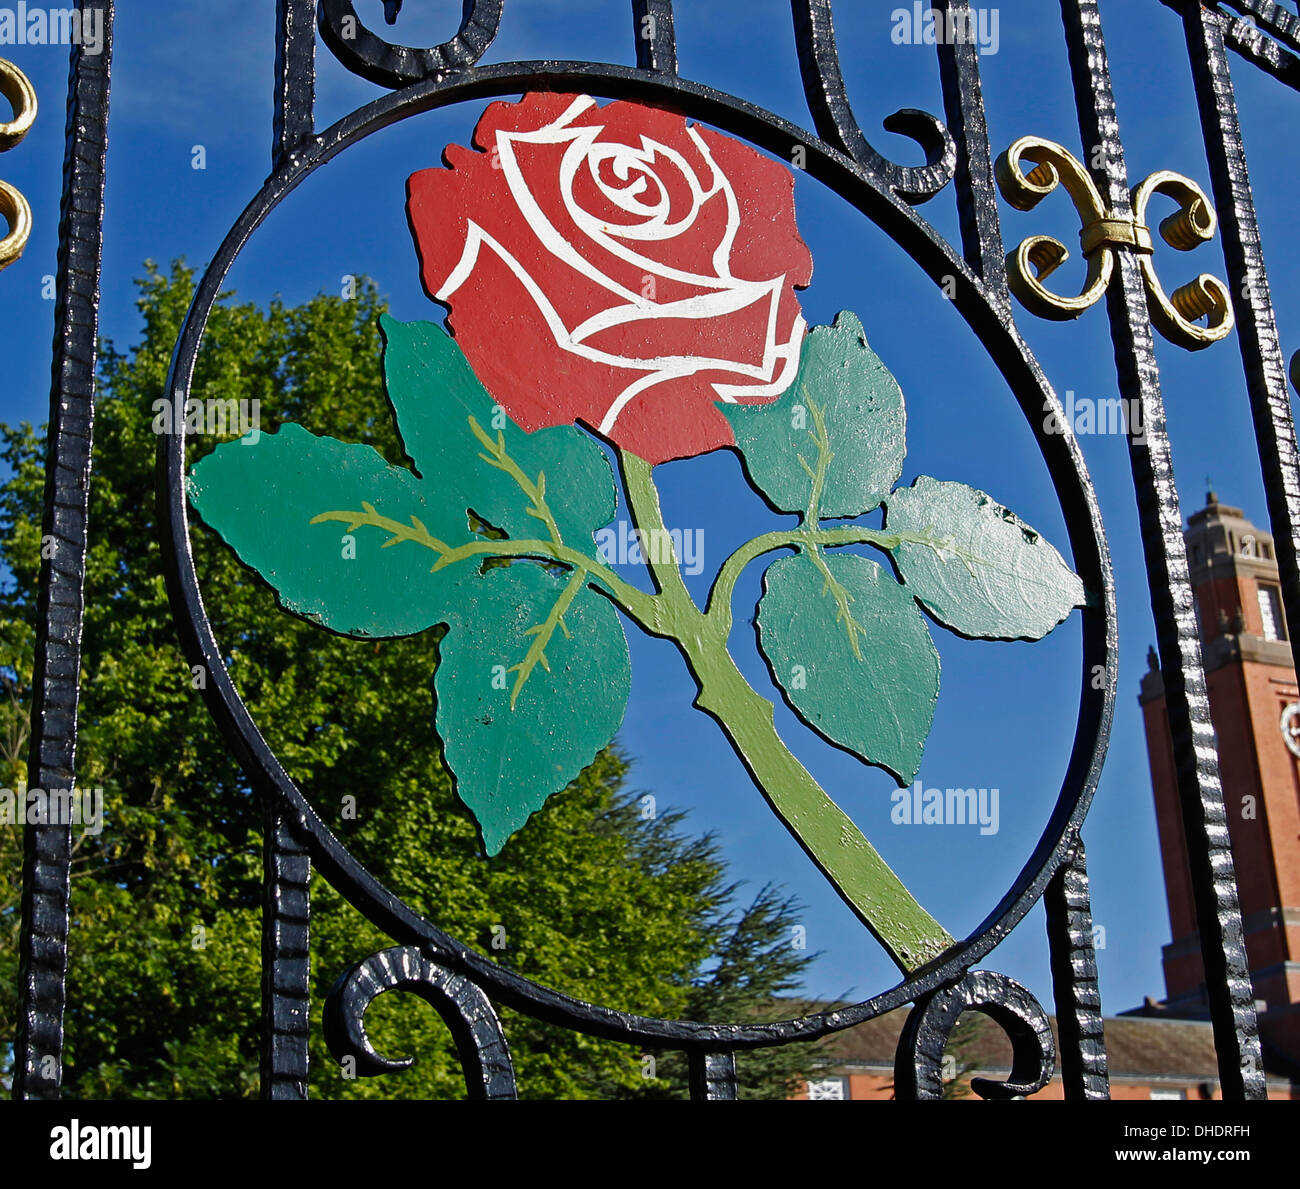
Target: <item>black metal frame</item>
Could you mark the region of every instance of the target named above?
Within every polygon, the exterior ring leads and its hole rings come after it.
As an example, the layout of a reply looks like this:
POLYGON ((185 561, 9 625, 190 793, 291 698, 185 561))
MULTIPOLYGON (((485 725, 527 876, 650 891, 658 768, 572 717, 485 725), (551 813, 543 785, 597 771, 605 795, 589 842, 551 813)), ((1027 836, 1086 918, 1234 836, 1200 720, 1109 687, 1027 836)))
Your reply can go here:
MULTIPOLYGON (((888 233, 948 295, 990 355, 1025 414, 1057 490, 1077 570, 1097 600, 1082 613, 1083 659, 1076 737, 1055 807, 1034 852, 995 909, 967 939, 893 988, 850 1007, 777 1023, 724 1025, 642 1018, 574 999, 521 977, 449 936, 376 882, 320 819, 263 740, 231 681, 204 607, 189 540, 183 433, 160 438, 157 477, 165 563, 175 619, 190 663, 204 666, 209 710, 266 804, 262 1084, 266 1098, 306 1097, 311 864, 397 943, 344 971, 328 1001, 324 1032, 336 1057, 353 1056, 362 1075, 401 1067, 377 1055, 365 1037, 364 1010, 378 993, 404 988, 437 1007, 458 1042, 470 1097, 513 1098, 514 1074, 494 1003, 595 1036, 688 1054, 693 1098, 735 1098, 735 1052, 821 1037, 915 1001, 895 1062, 899 1097, 937 1098, 943 1045, 962 1010, 985 1011, 1005 1027, 1016 1057, 1009 1080, 975 1086, 984 1097, 1023 1097, 1051 1078, 1056 1058, 1045 1012, 1029 993, 1004 975, 972 969, 1044 897, 1066 1097, 1080 1100, 1109 1096, 1081 828, 1101 772, 1117 691, 1117 635, 1111 563, 1090 478, 1055 393, 1014 324, 975 46, 938 44, 946 123, 922 111, 898 111, 884 123, 923 146, 925 166, 894 165, 870 146, 853 114, 839 68, 830 0, 791 0, 801 74, 816 132, 804 130, 740 99, 678 77, 671 0, 631 0, 637 66, 555 61, 478 65, 502 21, 504 0, 465 0, 463 25, 449 41, 427 50, 396 46, 365 29, 346 0, 277 0, 277 80, 272 173, 235 223, 202 279, 175 348, 167 396, 184 404, 209 313, 231 265, 268 214, 309 174, 358 141, 396 122, 446 105, 533 90, 573 91, 671 106, 790 160, 797 145, 804 168, 888 233), (324 130, 314 130, 316 30, 345 67, 392 90, 324 130), (962 246, 954 247, 914 209, 954 184, 962 246), (1045 428, 1045 408, 1066 432, 1045 428)), ((1146 300, 1135 254, 1121 247, 1108 301, 1121 394, 1141 404, 1144 432, 1129 441, 1225 1098, 1263 1098, 1264 1079, 1217 768, 1146 300)), ((69 544, 43 571, 30 783, 72 782, 94 330, 94 277, 100 240, 108 71, 74 48, 46 526, 69 544)), ((1227 69, 1228 45, 1293 87, 1300 72, 1298 20, 1260 0, 1224 0, 1255 19, 1256 34, 1242 33, 1212 0, 1162 0, 1182 14, 1187 30, 1233 292, 1250 280, 1249 301, 1238 305, 1242 345, 1290 622, 1300 623, 1300 464, 1227 69)), ((23 929, 23 1026, 18 1041, 16 1097, 57 1097, 66 955, 68 827, 28 830, 23 929)), ((1104 148, 1093 180, 1119 218, 1130 212, 1129 189, 1095 0, 1060 0, 1084 145, 1104 148)), ((941 15, 969 16, 970 0, 931 0, 941 15)))
MULTIPOLYGON (((88 489, 91 464, 97 321, 114 0, 105 0, 103 53, 95 56, 73 51, 69 88, 56 291, 56 314, 42 537, 55 545, 40 570, 28 780, 30 788, 71 788, 75 784, 77 716, 87 534, 88 489)), ((15 1097, 56 1098, 61 1081, 72 827, 51 823, 25 829, 20 956, 21 1010, 15 1040, 15 1097)))

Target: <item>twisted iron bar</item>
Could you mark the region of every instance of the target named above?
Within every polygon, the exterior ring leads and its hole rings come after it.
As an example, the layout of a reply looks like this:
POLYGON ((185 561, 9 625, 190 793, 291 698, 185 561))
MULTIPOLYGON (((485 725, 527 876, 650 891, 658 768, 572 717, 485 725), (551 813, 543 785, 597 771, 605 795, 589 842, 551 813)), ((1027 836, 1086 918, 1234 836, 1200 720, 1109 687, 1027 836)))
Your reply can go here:
POLYGON ((276 1100, 300 1100, 308 1098, 308 1042, 310 1031, 310 853, 297 825, 269 797, 264 805, 262 948, 262 1022, 261 1085, 263 1097, 276 1100))
POLYGON ((1218 5, 1232 9, 1241 14, 1241 23, 1251 26, 1267 34, 1278 43, 1295 53, 1300 53, 1300 16, 1286 10, 1272 0, 1217 0, 1218 5))
POLYGON ((673 75, 677 73, 676 40, 672 0, 632 0, 635 30, 638 68, 657 73, 673 75))
MULTIPOLYGON (((114 0, 96 0, 103 7, 103 52, 91 55, 82 44, 72 46, 55 303, 56 315, 42 534, 54 549, 44 553, 39 578, 28 775, 29 788, 71 788, 75 783, 89 496, 110 75, 114 0)), ((19 1016, 14 1045, 14 1098, 58 1098, 62 1081, 72 833, 70 824, 47 824, 25 828, 19 963, 19 1016)))
MULTIPOLYGON (((1142 267, 1131 247, 1115 251, 1115 279, 1106 292, 1121 395, 1141 408, 1143 433, 1130 432, 1128 444, 1166 701, 1208 995, 1224 1097, 1264 1098, 1264 1076, 1226 813, 1196 617, 1192 599, 1185 539, 1142 267)), ((1096 147, 1090 176, 1112 217, 1131 222, 1133 213, 1126 161, 1097 0, 1060 0, 1082 144, 1096 147)))
POLYGON ((1061 1060, 1061 1074, 1066 1100, 1102 1100, 1110 1097, 1108 1063, 1104 1037, 1085 851, 1081 839, 1074 848, 1069 862, 1058 871, 1044 897, 1061 1060))

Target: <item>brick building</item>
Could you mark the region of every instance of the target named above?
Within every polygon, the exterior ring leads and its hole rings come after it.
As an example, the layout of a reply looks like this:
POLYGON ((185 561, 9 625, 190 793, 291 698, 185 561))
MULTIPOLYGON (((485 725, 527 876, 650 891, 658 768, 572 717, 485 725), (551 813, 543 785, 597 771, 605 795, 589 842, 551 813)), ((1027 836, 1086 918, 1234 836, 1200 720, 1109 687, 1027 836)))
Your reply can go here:
MULTIPOLYGON (((1205 507, 1191 515, 1185 538, 1241 904, 1249 967, 1254 987, 1270 1098, 1300 1099, 1300 702, 1272 537, 1209 492, 1205 507)), ((1162 679, 1153 649, 1138 697, 1143 713, 1172 938, 1162 952, 1167 997, 1104 1021, 1113 1099, 1200 1099, 1219 1097, 1217 1066, 1208 1012, 1162 679)), ((887 1099, 893 1097, 893 1058, 907 1009, 900 1009, 829 1039, 824 1073, 800 1098, 887 1099)), ((959 1089, 973 1076, 1004 1077, 1011 1064, 1010 1044, 998 1025, 972 1012, 963 1018, 961 1039, 949 1046, 950 1073, 959 1089)), ((1059 1075, 1037 1097, 1062 1098, 1059 1075)))
MULTIPOLYGON (((1206 1021, 1128 1015, 1105 1019, 1111 1097, 1115 1100, 1195 1100, 1220 1098, 1218 1074, 1211 1024, 1206 1021)), ((819 1099, 889 1100, 894 1096, 893 1062, 898 1039, 909 1009, 898 1009, 831 1038, 826 1048, 827 1062, 824 1072, 797 1097, 819 1099)), ((956 1083, 954 1097, 980 1101, 968 1088, 971 1077, 1005 1078, 1011 1067, 1011 1045, 1000 1027, 983 1015, 968 1012, 959 1026, 964 1035, 954 1036, 947 1054, 953 1065, 944 1073, 956 1083)), ((1268 1095, 1275 1099, 1300 1098, 1300 1083, 1293 1083, 1284 1073, 1268 1070, 1268 1095)), ((1034 1099, 1062 1100, 1063 1089, 1059 1073, 1034 1099)), ((1049 1017, 1057 1044, 1059 1050, 1055 1017, 1049 1017)))
MULTIPOLYGON (((1240 509, 1220 504, 1212 491, 1204 508, 1190 516, 1186 539, 1196 613, 1202 640, 1211 718, 1215 733, 1244 926, 1247 955, 1265 1045, 1300 1063, 1300 701, 1271 535, 1249 522, 1240 509)), ((1207 1007, 1162 681, 1152 653, 1139 695, 1144 717, 1173 941, 1162 952, 1167 997, 1159 1009, 1179 1016, 1204 1017, 1207 1007)))

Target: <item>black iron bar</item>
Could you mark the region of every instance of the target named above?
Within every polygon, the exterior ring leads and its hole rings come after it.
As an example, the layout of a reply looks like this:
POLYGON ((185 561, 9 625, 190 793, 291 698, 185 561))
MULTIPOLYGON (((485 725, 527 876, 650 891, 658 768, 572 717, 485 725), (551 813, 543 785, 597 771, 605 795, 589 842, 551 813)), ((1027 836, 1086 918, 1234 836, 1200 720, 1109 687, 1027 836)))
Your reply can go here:
MULTIPOLYGON (((277 1100, 299 1100, 308 1098, 308 1057, 310 1018, 310 856, 291 815, 283 809, 273 788, 264 785, 263 908, 261 927, 262 972, 261 993, 262 1029, 260 1076, 262 1097, 277 1100)), ((315 0, 277 0, 276 105, 274 115, 273 170, 278 169, 314 136, 315 67, 315 0)))
POLYGON ((1066 1100, 1102 1100, 1110 1098, 1110 1091, 1084 846, 1081 840, 1075 845, 1070 860, 1057 871, 1044 896, 1058 1031, 1062 1082, 1066 1100))
MULTIPOLYGON (((71 53, 55 305, 55 324, 44 502, 42 561, 39 578, 28 778, 29 790, 71 789, 75 786, 77 728, 102 239, 103 202, 114 0, 94 0, 104 20, 102 52, 96 54, 75 43, 71 53)), ((25 828, 19 967, 19 1016, 14 1045, 13 1096, 17 1099, 59 1098, 62 1079, 72 832, 71 822, 49 822, 25 828)))
MULTIPOLYGON (((1129 433, 1128 443, 1170 727, 1222 1091, 1225 1098, 1263 1098, 1265 1089, 1253 995, 1247 965, 1229 833, 1217 759, 1164 408, 1142 273, 1133 251, 1116 248, 1116 275, 1106 293, 1121 395, 1140 406, 1142 433, 1129 433)), ((1083 154, 1113 219, 1132 219, 1132 204, 1111 79, 1096 0, 1060 0, 1084 150, 1083 154)))
MULTIPOLYGON (((1288 625, 1300 625, 1300 456, 1287 383, 1287 368, 1279 340, 1235 98, 1222 32, 1223 18, 1195 3, 1183 8, 1188 48, 1238 332, 1238 341, 1244 367, 1288 625)), ((1290 631, 1293 659, 1300 672, 1300 636, 1290 631)))
POLYGON ((1300 16, 1290 12, 1272 0, 1222 0, 1222 3, 1242 14, 1242 23, 1252 25, 1273 37, 1293 51, 1300 53, 1300 16))
MULTIPOLYGON (((1224 41, 1226 45, 1279 81, 1295 90, 1300 90, 1300 57, 1284 48, 1276 41, 1266 36, 1257 28, 1243 28, 1236 22, 1231 21, 1222 27, 1224 41)), ((1184 0, 1163 0, 1166 4, 1181 11, 1184 6, 1184 0)))
POLYGON ((279 807, 268 806, 264 814, 264 897, 262 921, 262 1023, 261 1094, 266 1099, 299 1100, 308 1098, 308 1049, 310 1022, 310 933, 309 928, 311 863, 308 849, 290 817, 279 807))
POLYGON ((662 74, 676 75, 678 68, 672 0, 632 0, 636 45, 636 63, 638 68, 662 74))
POLYGON ((691 1099, 698 1101, 725 1101, 737 1099, 736 1065, 734 1052, 707 1053, 693 1050, 689 1056, 689 1082, 691 1099))
MULTIPOLYGON (((981 277, 991 297, 1011 313, 1004 247, 997 206, 996 189, 983 97, 977 45, 971 40, 936 38, 946 119, 957 149, 955 176, 963 252, 968 265, 981 277)), ((952 28, 971 28, 972 11, 968 0, 936 0, 936 8, 952 28)))
POLYGON ((273 170, 278 169, 286 157, 314 134, 315 76, 315 0, 277 0, 276 83, 273 129, 273 170))

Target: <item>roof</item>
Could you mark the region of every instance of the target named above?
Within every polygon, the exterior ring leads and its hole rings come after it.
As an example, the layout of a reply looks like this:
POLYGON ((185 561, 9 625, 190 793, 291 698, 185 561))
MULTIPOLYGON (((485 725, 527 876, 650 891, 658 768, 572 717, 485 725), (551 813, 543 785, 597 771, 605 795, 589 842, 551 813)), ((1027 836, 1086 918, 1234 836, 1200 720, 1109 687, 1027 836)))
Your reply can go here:
MULTIPOLYGON (((1171 1080, 1216 1083, 1219 1075, 1211 1025, 1208 1021, 1130 1016, 1105 1018, 1103 1024, 1110 1077, 1138 1081, 1171 1080)), ((901 1031, 910 1009, 898 1009, 833 1035, 825 1043, 824 1051, 829 1067, 852 1067, 891 1070, 901 1031)), ((999 1025, 981 1013, 971 1012, 962 1017, 962 1027, 969 1025, 971 1039, 964 1043, 957 1060, 969 1069, 995 1073, 1009 1071, 1012 1061, 1011 1043, 999 1025)), ((1059 1054, 1060 1046, 1056 1017, 1048 1016, 1059 1054)), ((1269 1070, 1272 1075, 1286 1077, 1283 1069, 1269 1070)), ((1271 1066, 1266 1053, 1265 1064, 1271 1066)))

